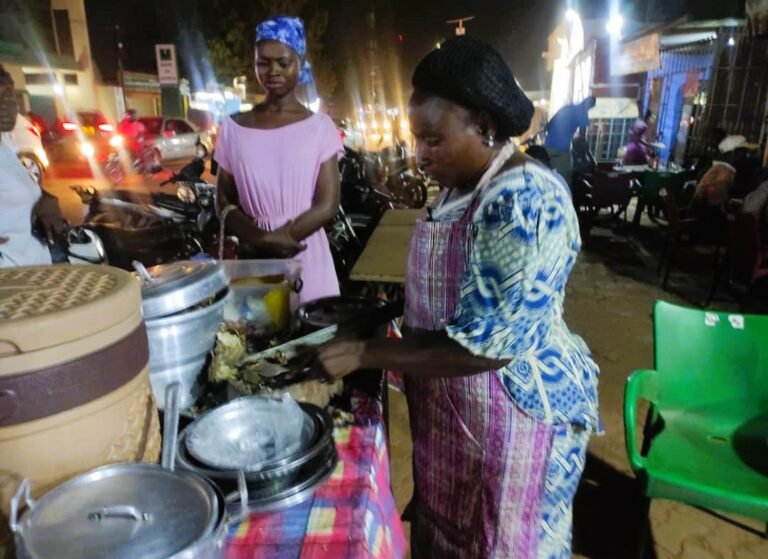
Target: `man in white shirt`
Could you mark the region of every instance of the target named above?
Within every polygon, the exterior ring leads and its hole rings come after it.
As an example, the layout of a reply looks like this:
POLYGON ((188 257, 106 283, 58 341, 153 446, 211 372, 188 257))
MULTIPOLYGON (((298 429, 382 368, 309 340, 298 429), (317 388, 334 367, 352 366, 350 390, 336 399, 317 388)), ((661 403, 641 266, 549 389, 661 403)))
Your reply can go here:
MULTIPOLYGON (((60 233, 65 229, 66 223, 61 214, 56 198, 42 191, 18 160, 14 152, 0 140, 0 267, 25 266, 51 264, 51 255, 48 246, 33 234, 33 225, 37 225, 48 242, 52 242, 55 234, 60 233)), ((18 109, 13 80, 0 64, 0 133, 11 131, 15 125, 18 109)))

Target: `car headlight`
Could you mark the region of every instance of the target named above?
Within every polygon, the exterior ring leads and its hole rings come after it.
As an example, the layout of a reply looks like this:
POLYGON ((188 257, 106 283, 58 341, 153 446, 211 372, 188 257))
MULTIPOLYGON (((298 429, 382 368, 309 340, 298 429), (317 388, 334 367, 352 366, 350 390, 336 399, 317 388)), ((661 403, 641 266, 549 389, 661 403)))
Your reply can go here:
POLYGON ((83 156, 90 158, 94 156, 95 152, 95 149, 92 143, 86 142, 82 142, 80 145, 80 150, 83 156))
POLYGON ((110 146, 114 147, 115 148, 120 148, 122 147, 124 143, 124 137, 118 134, 112 136, 109 141, 110 146))

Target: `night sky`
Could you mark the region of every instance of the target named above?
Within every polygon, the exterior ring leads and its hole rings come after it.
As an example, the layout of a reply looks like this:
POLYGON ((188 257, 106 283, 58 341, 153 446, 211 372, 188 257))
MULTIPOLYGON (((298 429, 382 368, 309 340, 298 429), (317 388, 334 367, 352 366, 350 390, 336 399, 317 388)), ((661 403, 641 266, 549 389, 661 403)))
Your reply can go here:
MULTIPOLYGON (((376 7, 379 62, 387 67, 385 80, 402 80, 405 90, 411 71, 420 58, 432 48, 435 42, 453 35, 453 27, 443 21, 470 14, 478 17, 467 25, 468 33, 487 41, 498 48, 525 89, 530 90, 547 89, 549 84, 542 54, 546 49, 548 35, 563 15, 569 0, 319 0, 331 15, 325 40, 327 53, 334 63, 339 82, 336 96, 341 101, 350 92, 365 86, 367 70, 367 44, 370 34, 366 16, 372 1, 376 7), (394 72, 393 55, 399 62, 399 72, 394 72)), ((175 41, 179 23, 188 19, 196 1, 216 1, 212 0, 86 0, 94 56, 105 80, 114 80, 117 54, 114 24, 121 23, 126 70, 155 72, 154 43, 175 41)), ((572 0, 587 17, 605 15, 610 0, 572 0)), ((632 2, 623 0, 625 8, 631 7, 632 2)))

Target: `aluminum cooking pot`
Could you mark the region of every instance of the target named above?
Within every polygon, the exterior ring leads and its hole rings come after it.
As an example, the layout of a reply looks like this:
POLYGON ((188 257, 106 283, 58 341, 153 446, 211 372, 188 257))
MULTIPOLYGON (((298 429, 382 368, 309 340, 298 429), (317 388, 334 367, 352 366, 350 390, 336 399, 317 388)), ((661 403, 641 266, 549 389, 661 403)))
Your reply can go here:
POLYGON ((166 387, 173 382, 180 382, 182 386, 180 406, 183 410, 191 407, 203 391, 199 378, 209 353, 215 342, 216 333, 221 323, 225 303, 229 292, 228 279, 221 265, 215 262, 200 262, 184 261, 152 267, 148 270, 136 262, 135 266, 142 285, 142 307, 148 335, 150 359, 150 379, 156 400, 161 410, 166 387))
MULTIPOLYGON (((224 499, 220 491, 206 479, 192 472, 173 472, 174 454, 172 446, 162 459, 169 468, 148 464, 131 463, 105 466, 76 477, 52 490, 36 501, 30 497, 30 485, 27 479, 22 483, 11 502, 10 527, 16 537, 17 554, 20 559, 135 559, 218 559, 222 556, 226 534, 226 513, 224 499)), ((167 404, 170 409, 178 409, 179 384, 169 386, 167 404)), ((168 419, 165 430, 176 428, 175 421, 168 419)))

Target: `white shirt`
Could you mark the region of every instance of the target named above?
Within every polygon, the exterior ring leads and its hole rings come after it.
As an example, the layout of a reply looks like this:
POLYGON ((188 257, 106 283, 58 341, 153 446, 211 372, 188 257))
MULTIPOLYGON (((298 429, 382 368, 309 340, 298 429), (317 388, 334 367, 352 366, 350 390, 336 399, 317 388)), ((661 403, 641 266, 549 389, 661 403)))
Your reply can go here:
POLYGON ((42 195, 40 188, 19 161, 15 153, 6 145, 0 142, 0 237, 8 239, 5 243, 0 243, 0 268, 8 267, 52 264, 49 248, 32 235, 32 210, 42 195))

